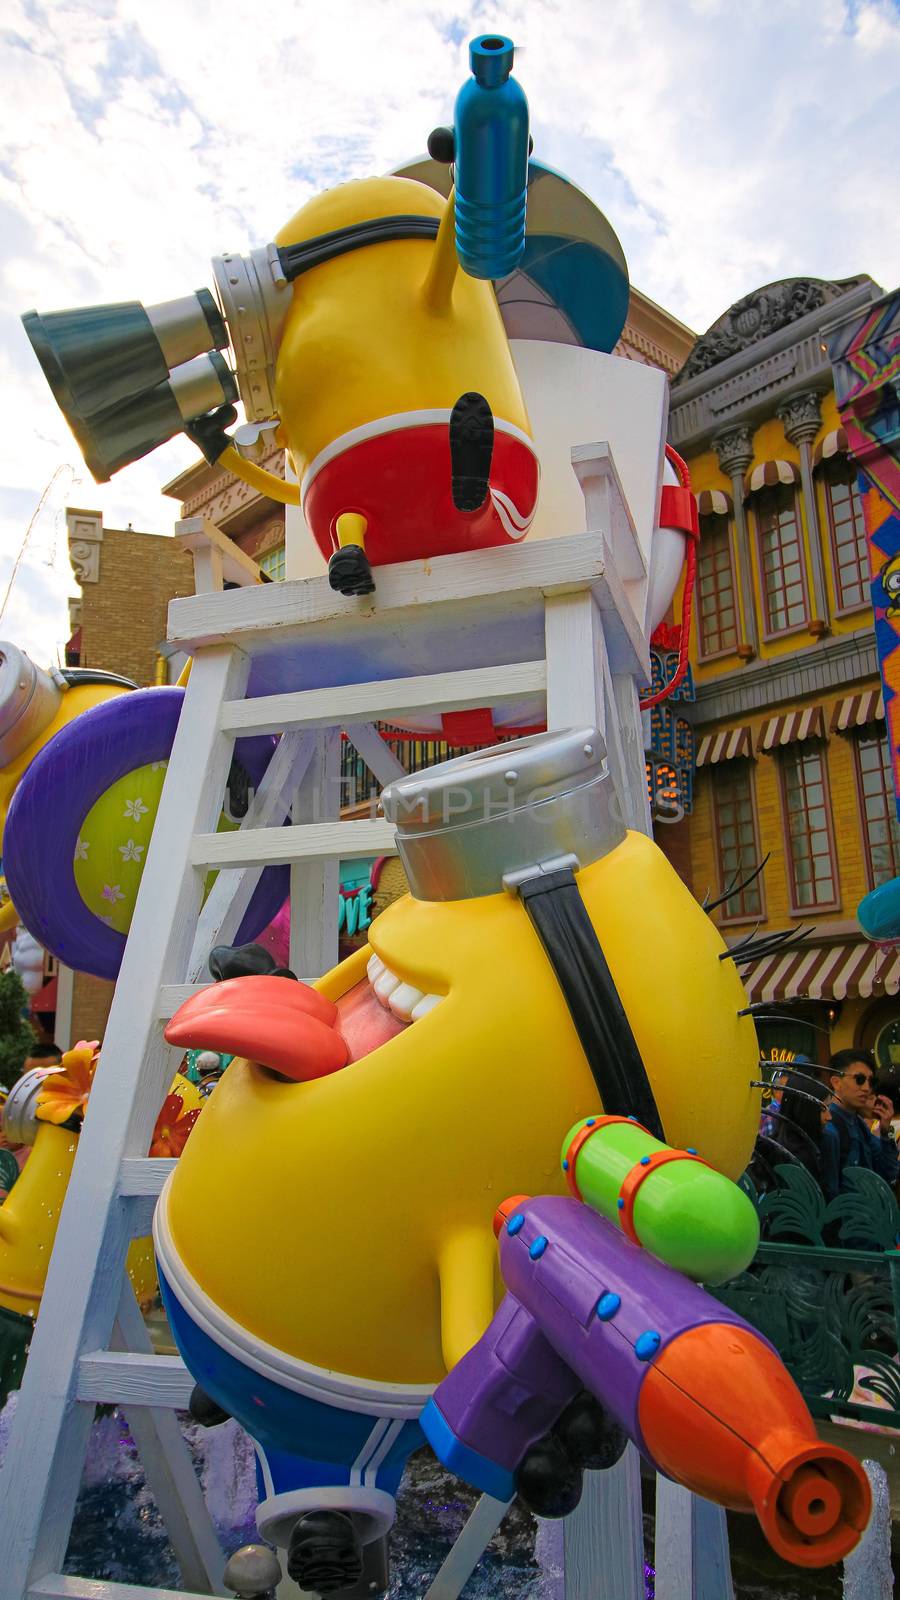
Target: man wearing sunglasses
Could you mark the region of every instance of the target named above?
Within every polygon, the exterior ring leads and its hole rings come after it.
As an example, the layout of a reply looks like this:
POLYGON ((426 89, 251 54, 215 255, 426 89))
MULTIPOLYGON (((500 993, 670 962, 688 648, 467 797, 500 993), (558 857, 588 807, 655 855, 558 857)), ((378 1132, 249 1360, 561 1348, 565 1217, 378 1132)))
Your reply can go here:
POLYGON ((892 1129, 894 1107, 889 1097, 875 1093, 875 1061, 870 1051, 849 1048, 834 1054, 823 1074, 833 1096, 830 1122, 822 1131, 822 1181, 827 1200, 833 1200, 844 1188, 844 1173, 848 1168, 861 1167, 874 1171, 891 1186, 896 1183, 900 1169, 900 1161, 892 1129), (878 1131, 872 1133, 870 1125, 876 1118, 878 1131))

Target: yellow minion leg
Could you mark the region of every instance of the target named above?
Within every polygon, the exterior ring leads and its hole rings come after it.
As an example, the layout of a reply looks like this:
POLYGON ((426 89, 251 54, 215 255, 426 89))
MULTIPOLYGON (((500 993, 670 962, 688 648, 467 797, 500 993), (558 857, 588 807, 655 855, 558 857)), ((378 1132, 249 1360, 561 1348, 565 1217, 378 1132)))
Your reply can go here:
POLYGON ((424 308, 436 314, 449 312, 453 289, 459 267, 455 238, 455 190, 451 190, 441 221, 426 279, 423 288, 424 308))
POLYGON ((367 529, 367 519, 360 514, 347 512, 339 515, 336 524, 339 547, 342 549, 352 545, 365 550, 365 537, 367 529))
POLYGON ((495 1311, 494 1290, 496 1247, 490 1226, 454 1234, 444 1243, 439 1260, 442 1353, 447 1369, 451 1370, 484 1333, 495 1311))

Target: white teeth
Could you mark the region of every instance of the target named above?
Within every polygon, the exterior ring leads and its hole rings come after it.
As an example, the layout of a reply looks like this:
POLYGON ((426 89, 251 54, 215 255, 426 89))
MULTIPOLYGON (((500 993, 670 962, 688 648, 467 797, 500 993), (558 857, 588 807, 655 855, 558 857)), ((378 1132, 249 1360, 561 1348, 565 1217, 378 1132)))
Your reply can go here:
POLYGON ((401 982, 397 988, 389 996, 389 1006, 392 1013, 400 1019, 406 1021, 411 1021, 416 1006, 425 999, 424 993, 411 985, 401 982))
POLYGON ((411 1015, 411 1020, 414 1022, 418 1021, 435 1007, 440 1004, 443 997, 432 994, 428 994, 421 998, 418 1003, 413 1009, 411 1015))
POLYGON ((393 973, 374 951, 370 956, 367 966, 368 980, 379 1002, 402 1022, 414 1022, 419 1020, 441 1002, 442 996, 424 993, 413 985, 402 980, 393 973))
POLYGON ((400 979, 387 968, 378 976, 373 986, 376 996, 383 1005, 387 1007, 390 995, 400 986, 400 979))

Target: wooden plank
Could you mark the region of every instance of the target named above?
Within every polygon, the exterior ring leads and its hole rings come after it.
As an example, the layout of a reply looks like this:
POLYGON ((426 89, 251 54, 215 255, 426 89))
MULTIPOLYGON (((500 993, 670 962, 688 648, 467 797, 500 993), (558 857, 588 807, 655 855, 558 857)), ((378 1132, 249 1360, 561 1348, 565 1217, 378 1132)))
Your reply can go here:
POLYGON ((241 700, 224 704, 221 725, 224 731, 236 734, 330 727, 350 728, 354 723, 370 722, 373 717, 386 723, 406 719, 410 712, 437 712, 449 709, 461 710, 496 706, 531 692, 545 692, 546 668, 543 660, 492 667, 352 684, 241 700))
POLYGON ((424 1596, 424 1600, 457 1600, 491 1540, 511 1507, 512 1501, 502 1502, 484 1493, 476 1504, 435 1578, 424 1596))
POLYGON ((195 1383, 180 1357, 105 1350, 92 1352, 81 1357, 78 1366, 77 1398, 85 1402, 118 1404, 126 1406, 151 1406, 185 1410, 195 1383))
POLYGON ((348 735, 349 741, 361 756, 380 785, 385 787, 396 779, 406 775, 406 770, 385 741, 378 729, 371 723, 354 724, 348 735))
POLYGON ((593 594, 603 618, 611 669, 615 673, 629 673, 642 684, 649 682, 650 674, 649 644, 636 617, 625 588, 611 562, 593 587, 593 594))
POLYGON ((566 1600, 645 1600, 642 1509, 639 1455, 633 1445, 629 1445, 619 1463, 606 1472, 585 1472, 582 1501, 563 1524, 565 1591, 566 1600))
POLYGON ((239 651, 218 647, 194 659, 104 1039, 104 1048, 62 1213, 28 1363, 13 1420, 0 1479, 0 1570, 7 1595, 25 1595, 32 1581, 63 1566, 94 1406, 75 1402, 80 1357, 110 1337, 118 1308, 130 1231, 129 1207, 116 1199, 122 1159, 145 1154, 173 1069, 173 1051, 163 1043, 156 1013, 160 988, 185 972, 202 894, 202 878, 189 861, 190 836, 212 830, 219 816, 233 745, 217 728, 221 703, 244 692, 250 661, 239 651))
POLYGON ((194 994, 201 992, 210 986, 209 982, 186 984, 168 984, 161 986, 156 1012, 158 1020, 168 1021, 183 1003, 194 994))
POLYGON ((633 518, 627 502, 609 443, 605 441, 572 447, 571 462, 584 496, 587 528, 606 534, 618 574, 622 579, 640 581, 647 576, 647 567, 633 518))
POLYGON ((693 1494, 685 1488, 660 1475, 656 1481, 656 1508, 655 1531, 656 1600, 734 1600, 725 1510, 693 1494))
POLYGON ((605 649, 604 633, 592 595, 588 591, 549 598, 546 603, 545 625, 547 684, 547 726, 552 730, 571 728, 596 728, 606 738, 606 706, 602 686, 602 672, 605 649))
POLYGON ((117 1191, 121 1197, 157 1197, 177 1163, 177 1158, 128 1157, 122 1161, 117 1191))
POLYGON ((621 792, 624 804, 624 820, 627 827, 640 831, 652 837, 652 825, 647 784, 642 715, 640 711, 638 686, 633 678, 625 674, 613 674, 611 680, 611 696, 610 705, 619 733, 622 767, 622 781, 621 792))
MULTIPOLYGON (((316 853, 305 859, 292 861, 290 876, 291 923, 290 930, 290 967, 302 981, 313 982, 337 964, 340 857, 316 853)), ((294 824, 288 832, 318 834, 329 827, 339 836, 347 827, 361 825, 337 823, 341 799, 340 780, 340 731, 335 727, 315 733, 316 751, 295 797, 292 812, 294 824)), ((362 826, 382 826, 363 822, 362 826)), ((343 850, 345 856, 354 852, 343 850)))
POLYGON ((282 863, 320 858, 336 860, 395 852, 395 828, 386 821, 365 819, 356 821, 307 823, 279 828, 226 834, 206 833, 196 835, 191 845, 191 859, 195 868, 282 863))
MULTIPOLYGON (((150 1490, 163 1521, 179 1566, 183 1583, 192 1589, 215 1595, 221 1588, 225 1559, 193 1465, 191 1455, 174 1412, 168 1409, 133 1407, 126 1410, 126 1419, 150 1490)), ((152 1359, 152 1344, 129 1280, 125 1279, 112 1339, 112 1348, 132 1350, 152 1359)))
POLYGON ((350 627, 403 627, 412 612, 428 605, 435 626, 440 626, 439 607, 494 597, 505 610, 518 597, 537 597, 593 585, 604 576, 605 566, 601 537, 595 532, 527 544, 380 567, 376 594, 349 600, 332 591, 326 577, 294 581, 172 600, 168 614, 168 641, 187 649, 230 640, 249 649, 264 641, 296 639, 309 624, 337 621, 350 627))
POLYGON ((221 589, 221 580, 244 585, 262 585, 259 565, 208 518, 199 516, 178 520, 175 525, 175 535, 182 547, 194 556, 197 594, 213 588, 221 589), (219 584, 210 581, 214 576, 216 566, 219 574, 219 584))

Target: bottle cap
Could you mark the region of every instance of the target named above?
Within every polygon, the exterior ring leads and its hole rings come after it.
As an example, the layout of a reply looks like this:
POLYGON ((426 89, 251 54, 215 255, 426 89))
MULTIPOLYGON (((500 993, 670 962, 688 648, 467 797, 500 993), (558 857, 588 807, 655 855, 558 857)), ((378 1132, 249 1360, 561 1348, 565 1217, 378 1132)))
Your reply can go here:
POLYGON ((508 37, 487 33, 470 42, 470 66, 477 82, 484 88, 497 88, 506 81, 512 69, 514 58, 514 44, 508 37))

